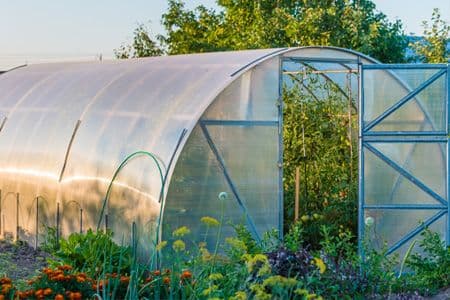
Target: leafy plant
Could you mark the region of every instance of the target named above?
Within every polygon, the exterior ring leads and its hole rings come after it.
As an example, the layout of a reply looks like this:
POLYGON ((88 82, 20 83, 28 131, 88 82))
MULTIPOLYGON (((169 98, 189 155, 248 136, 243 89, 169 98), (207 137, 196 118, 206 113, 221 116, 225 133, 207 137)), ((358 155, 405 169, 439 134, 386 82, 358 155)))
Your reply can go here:
POLYGON ((450 247, 446 246, 444 241, 442 241, 438 233, 426 229, 420 234, 423 238, 419 245, 422 251, 413 253, 406 261, 406 265, 411 269, 412 273, 407 276, 407 280, 411 286, 415 288, 425 295, 433 294, 442 287, 446 287, 450 285, 450 247))
POLYGON ((59 249, 53 254, 59 259, 50 261, 55 266, 62 264, 68 264, 72 266, 77 270, 85 272, 91 276, 95 277, 106 271, 111 273, 115 272, 120 273, 129 273, 132 262, 131 249, 129 246, 120 246, 114 243, 112 239, 112 233, 100 231, 96 232, 89 230, 84 234, 76 233, 71 234, 67 239, 60 239, 59 249))

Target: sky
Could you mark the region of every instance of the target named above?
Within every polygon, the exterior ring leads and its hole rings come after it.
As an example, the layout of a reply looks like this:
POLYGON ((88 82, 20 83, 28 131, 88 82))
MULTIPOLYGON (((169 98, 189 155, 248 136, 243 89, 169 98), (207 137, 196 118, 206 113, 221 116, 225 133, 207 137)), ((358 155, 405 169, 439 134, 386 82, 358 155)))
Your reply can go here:
MULTIPOLYGON (((72 60, 89 60, 96 59, 101 53, 104 58, 112 58, 114 49, 118 48, 121 44, 131 41, 133 31, 139 23, 148 24, 154 34, 165 33, 160 23, 161 16, 167 9, 167 0, 25 0, 0 0, 0 70, 12 66, 30 62, 72 60)), ((421 36, 422 30, 422 21, 430 19, 433 8, 438 7, 444 20, 450 23, 450 0, 373 0, 379 10, 386 14, 390 20, 401 19, 404 25, 405 32, 421 36)), ((201 4, 207 7, 217 8, 214 0, 185 0, 187 7, 192 8, 201 4)))

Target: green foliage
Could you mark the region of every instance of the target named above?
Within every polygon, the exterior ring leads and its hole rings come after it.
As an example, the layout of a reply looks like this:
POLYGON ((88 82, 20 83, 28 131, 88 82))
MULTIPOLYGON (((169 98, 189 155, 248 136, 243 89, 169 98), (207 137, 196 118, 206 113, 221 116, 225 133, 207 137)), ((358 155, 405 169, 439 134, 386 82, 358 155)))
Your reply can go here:
POLYGON ((151 37, 150 30, 146 28, 144 24, 139 24, 137 28, 133 31, 133 41, 131 45, 127 45, 123 44, 119 48, 114 50, 115 58, 124 59, 141 57, 158 56, 165 54, 163 50, 151 37))
POLYGON ((114 272, 120 273, 120 272, 129 274, 132 260, 130 247, 119 246, 112 241, 112 233, 100 231, 96 232, 89 230, 85 234, 75 233, 71 234, 67 239, 61 239, 59 249, 52 254, 57 257, 57 260, 52 261, 52 265, 69 264, 77 270, 85 272, 94 278, 105 272, 113 273, 114 272))
POLYGON ((303 231, 303 239, 314 248, 318 247, 321 237, 320 225, 327 224, 332 226, 333 234, 337 235, 340 230, 349 230, 356 235, 357 213, 357 156, 354 149, 357 149, 357 138, 353 136, 352 132, 356 127, 356 116, 353 98, 349 109, 349 99, 332 82, 320 80, 318 75, 309 73, 303 78, 294 77, 295 86, 291 87, 285 87, 283 95, 284 107, 284 126, 283 130, 284 146, 284 164, 285 228, 287 229, 294 216, 294 206, 295 178, 296 168, 300 168, 300 220, 303 231), (309 91, 314 91, 314 95, 309 91))
POLYGON ((434 8, 431 19, 431 26, 428 21, 423 21, 424 33, 424 40, 415 42, 410 46, 415 50, 416 54, 415 59, 422 62, 435 63, 446 63, 450 58, 450 51, 448 47, 448 44, 450 40, 450 25, 446 21, 441 19, 441 15, 438 8, 434 8))
POLYGON ((169 0, 168 10, 163 16, 162 22, 168 35, 160 38, 167 48, 169 54, 180 54, 215 51, 298 46, 325 45, 342 47, 357 50, 387 63, 404 61, 404 54, 407 44, 400 21, 389 22, 386 16, 380 12, 376 11, 375 4, 369 0, 335 0, 307 1, 268 0, 260 1, 236 0, 219 0, 218 4, 220 8, 219 12, 199 6, 193 10, 186 9, 183 0, 169 0))
POLYGON ((409 285, 417 287, 422 294, 434 294, 439 289, 450 285, 450 247, 446 246, 444 240, 443 242, 438 234, 427 229, 420 234, 423 238, 419 245, 422 251, 412 254, 406 262, 407 266, 411 269, 413 275, 408 278, 409 285))

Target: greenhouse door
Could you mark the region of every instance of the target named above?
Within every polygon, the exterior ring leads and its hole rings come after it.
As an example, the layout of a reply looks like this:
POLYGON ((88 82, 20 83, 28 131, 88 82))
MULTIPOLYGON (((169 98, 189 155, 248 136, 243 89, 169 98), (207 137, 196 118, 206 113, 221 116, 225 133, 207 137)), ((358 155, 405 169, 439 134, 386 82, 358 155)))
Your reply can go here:
POLYGON ((420 233, 426 226, 438 233, 450 244, 449 201, 449 148, 448 144, 449 132, 448 104, 449 100, 449 66, 441 64, 389 65, 360 65, 361 82, 359 125, 359 241, 360 251, 364 241, 377 250, 387 245, 388 254, 395 252, 404 253, 412 241, 420 238, 420 233))

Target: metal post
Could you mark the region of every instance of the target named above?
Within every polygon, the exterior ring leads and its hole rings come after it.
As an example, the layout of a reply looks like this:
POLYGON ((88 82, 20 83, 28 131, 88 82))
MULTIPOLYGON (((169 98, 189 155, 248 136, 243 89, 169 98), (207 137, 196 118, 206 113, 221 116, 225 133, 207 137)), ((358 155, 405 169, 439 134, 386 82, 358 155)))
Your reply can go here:
POLYGON ((364 173, 364 158, 363 139, 363 135, 364 103, 363 99, 364 97, 363 89, 364 85, 363 78, 363 67, 361 63, 362 62, 358 62, 358 101, 359 103, 358 108, 359 112, 358 116, 359 120, 358 129, 358 160, 359 168, 358 181, 359 182, 358 189, 358 251, 361 257, 364 259, 363 239, 364 239, 364 173))
POLYGON ((84 233, 83 232, 83 210, 84 209, 80 208, 80 234, 84 233))
POLYGON ((350 189, 352 188, 353 170, 353 155, 352 134, 352 98, 351 77, 351 73, 348 73, 346 77, 347 77, 347 91, 349 103, 348 104, 348 132, 350 159, 349 158, 350 175, 349 179, 350 189))
POLYGON ((2 223, 2 191, 0 188, 0 236, 3 236, 2 228, 3 230, 2 223))
POLYGON ((296 167, 295 186, 295 207, 294 218, 294 222, 297 222, 299 218, 299 201, 300 183, 300 167, 296 167))
POLYGON ((35 232, 35 249, 37 249, 38 245, 38 239, 39 229, 38 231, 39 223, 39 197, 36 197, 36 222, 35 227, 36 225, 35 232))
POLYGON ((108 214, 106 213, 104 217, 105 219, 105 231, 109 230, 108 229, 108 214))
POLYGON ((19 239, 19 234, 20 230, 19 223, 19 193, 16 193, 16 236, 15 240, 18 241, 19 239))
POLYGON ((57 245, 59 245, 60 231, 60 204, 58 201, 57 205, 56 220, 56 241, 57 245))
POLYGON ((450 64, 447 64, 447 74, 446 88, 447 92, 446 99, 446 123, 447 143, 447 155, 446 159, 447 165, 447 200, 447 221, 446 240, 447 246, 450 247, 450 161, 449 163, 450 155, 450 144, 449 146, 450 138, 450 116, 449 118, 450 110, 450 64))

